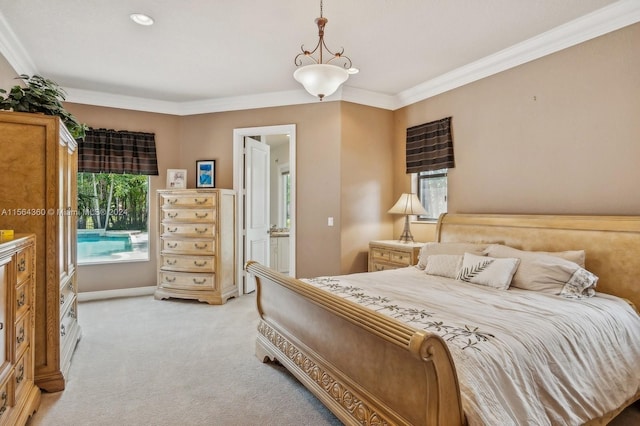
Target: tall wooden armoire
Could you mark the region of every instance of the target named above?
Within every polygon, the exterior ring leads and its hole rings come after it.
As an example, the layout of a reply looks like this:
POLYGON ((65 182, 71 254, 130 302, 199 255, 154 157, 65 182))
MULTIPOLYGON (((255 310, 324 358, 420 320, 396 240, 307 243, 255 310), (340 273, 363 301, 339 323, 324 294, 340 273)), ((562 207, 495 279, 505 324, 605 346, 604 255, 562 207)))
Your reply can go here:
POLYGON ((76 258, 77 170, 77 144, 58 117, 36 114, 0 111, 0 229, 12 229, 17 233, 36 233, 36 288, 35 343, 35 382, 41 389, 51 392, 63 390, 70 365, 72 355, 80 335, 77 317, 77 262, 76 258))

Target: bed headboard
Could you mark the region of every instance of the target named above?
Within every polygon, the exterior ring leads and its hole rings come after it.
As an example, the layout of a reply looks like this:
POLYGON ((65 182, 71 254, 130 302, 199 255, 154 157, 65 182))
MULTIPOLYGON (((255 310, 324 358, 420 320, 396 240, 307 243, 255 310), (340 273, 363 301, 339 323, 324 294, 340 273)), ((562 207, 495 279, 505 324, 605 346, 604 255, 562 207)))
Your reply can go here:
POLYGON ((640 216, 575 216, 553 215, 504 215, 482 214, 443 214, 439 219, 436 231, 436 241, 445 242, 461 241, 468 242, 485 242, 500 243, 524 250, 543 251, 586 250, 586 269, 598 275, 597 291, 611 294, 628 299, 640 310, 640 216))

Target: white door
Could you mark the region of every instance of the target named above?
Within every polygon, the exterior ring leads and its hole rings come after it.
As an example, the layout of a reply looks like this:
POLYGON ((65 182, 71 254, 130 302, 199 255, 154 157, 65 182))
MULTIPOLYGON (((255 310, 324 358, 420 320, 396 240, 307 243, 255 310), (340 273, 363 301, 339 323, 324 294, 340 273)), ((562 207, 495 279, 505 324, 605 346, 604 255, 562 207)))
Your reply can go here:
MULTIPOLYGON (((256 261, 266 266, 270 266, 270 237, 269 233, 270 223, 270 207, 269 203, 270 197, 270 146, 252 138, 245 136, 245 174, 244 178, 246 195, 245 208, 245 262, 251 260, 256 261)), ((247 275, 245 279, 245 294, 256 289, 254 279, 247 275)))

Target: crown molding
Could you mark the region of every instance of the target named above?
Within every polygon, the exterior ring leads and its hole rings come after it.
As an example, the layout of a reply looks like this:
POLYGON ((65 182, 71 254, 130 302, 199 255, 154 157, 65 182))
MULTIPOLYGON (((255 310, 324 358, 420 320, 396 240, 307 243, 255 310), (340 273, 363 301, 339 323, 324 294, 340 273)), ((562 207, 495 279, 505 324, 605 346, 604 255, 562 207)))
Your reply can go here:
POLYGON ((18 74, 23 74, 32 75, 37 74, 36 66, 28 53, 9 25, 1 10, 0 12, 0 51, 14 70, 18 70, 18 74))
MULTIPOLYGON (((390 95, 344 86, 331 96, 326 98, 324 102, 341 100, 391 110, 398 109, 553 53, 616 30, 640 21, 640 2, 636 0, 621 0, 515 45, 403 91, 395 95, 390 95)), ((109 93, 64 87, 68 102, 176 115, 189 115, 313 103, 319 101, 302 90, 287 91, 185 102, 175 102, 119 95, 109 93)), ((34 63, 0 12, 0 51, 18 74, 38 74, 34 63)))
POLYGON ((640 21, 640 2, 636 0, 622 0, 617 2, 510 47, 406 90, 397 94, 395 110, 456 88, 567 48, 635 23, 640 21))

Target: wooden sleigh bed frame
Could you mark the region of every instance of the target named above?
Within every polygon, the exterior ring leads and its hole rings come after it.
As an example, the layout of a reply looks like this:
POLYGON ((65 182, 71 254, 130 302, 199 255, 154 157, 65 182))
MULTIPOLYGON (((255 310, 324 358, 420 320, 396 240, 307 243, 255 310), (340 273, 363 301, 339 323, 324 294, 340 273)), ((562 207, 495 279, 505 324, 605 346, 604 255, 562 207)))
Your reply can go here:
MULTIPOLYGON (((254 262, 248 262, 245 269, 257 279, 257 306, 260 317, 255 353, 261 361, 277 360, 291 372, 346 425, 462 425, 466 423, 462 407, 457 375, 447 346, 438 335, 416 329, 298 280, 281 274, 254 262)), ((585 249, 586 253, 586 268, 599 276, 597 291, 620 296, 640 308, 640 216, 580 216, 443 214, 438 222, 436 236, 439 242, 497 242, 524 250, 557 251, 585 249)), ((606 424, 628 406, 640 398, 639 392, 620 407, 588 424, 606 424)))

